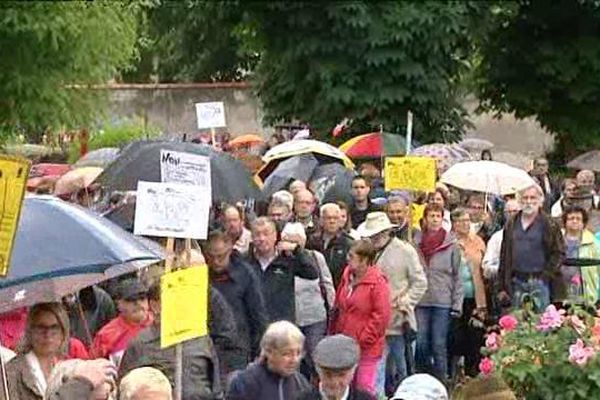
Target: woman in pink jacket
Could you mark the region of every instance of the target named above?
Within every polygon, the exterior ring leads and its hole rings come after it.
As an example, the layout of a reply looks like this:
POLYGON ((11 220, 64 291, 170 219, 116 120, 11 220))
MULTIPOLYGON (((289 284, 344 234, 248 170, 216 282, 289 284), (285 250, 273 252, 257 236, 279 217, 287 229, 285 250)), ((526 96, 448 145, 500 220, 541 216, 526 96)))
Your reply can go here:
POLYGON ((390 292, 386 278, 374 264, 376 252, 370 241, 358 240, 352 246, 348 254, 348 265, 344 271, 340 285, 337 291, 331 329, 333 335, 339 333, 355 338, 360 345, 361 355, 355 376, 355 386, 374 394, 377 366, 382 356, 385 343, 385 337, 386 329, 389 324, 391 313, 390 304, 390 292))

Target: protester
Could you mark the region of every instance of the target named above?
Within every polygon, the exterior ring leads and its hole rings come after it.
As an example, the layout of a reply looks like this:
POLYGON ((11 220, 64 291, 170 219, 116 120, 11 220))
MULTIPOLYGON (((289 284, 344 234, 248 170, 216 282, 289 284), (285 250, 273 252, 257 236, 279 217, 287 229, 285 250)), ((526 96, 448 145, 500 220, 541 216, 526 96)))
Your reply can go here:
POLYGON ((368 181, 366 177, 359 175, 352 178, 351 193, 353 198, 353 202, 350 207, 350 212, 349 214, 352 225, 355 228, 359 226, 365 219, 368 213, 376 211, 380 211, 380 207, 372 203, 371 202, 369 195, 371 189, 368 181))
POLYGON ((436 190, 428 195, 427 200, 427 205, 437 205, 443 209, 443 214, 442 225, 443 229, 449 232, 452 227, 450 216, 450 212, 447 207, 447 192, 442 188, 436 186, 436 190))
POLYGON ((438 380, 432 376, 427 374, 415 374, 402 382, 395 393, 391 400, 449 400, 448 392, 443 384, 438 380))
POLYGON ((478 378, 470 381, 460 390, 460 397, 456 397, 464 400, 517 400, 515 395, 504 381, 498 375, 492 375, 478 378))
POLYGON ((264 399, 295 400, 300 393, 310 388, 309 384, 306 380, 298 371, 303 354, 304 336, 295 325, 288 321, 278 321, 269 325, 261 341, 261 353, 258 361, 249 365, 245 370, 238 373, 232 378, 226 399, 231 400, 253 400, 264 399))
POLYGON ((8 384, 8 389, 11 399, 26 400, 42 400, 46 391, 48 379, 53 368, 59 360, 68 358, 69 346, 69 325, 67 313, 60 303, 41 303, 32 307, 29 312, 24 335, 17 349, 18 355, 5 365, 8 384))
POLYGON ((428 284, 427 291, 416 307, 416 316, 418 329, 416 347, 416 367, 419 372, 430 372, 440 380, 445 381, 448 364, 447 353, 447 340, 451 319, 460 317, 462 311, 463 295, 463 287, 460 272, 460 251, 457 245, 455 236, 452 232, 448 232, 442 227, 444 210, 439 204, 429 204, 424 211, 424 224, 422 233, 415 236, 415 241, 423 257, 428 284))
POLYGON ((561 218, 563 210, 564 209, 572 205, 573 199, 575 195, 577 187, 577 182, 573 179, 564 179, 562 186, 561 197, 552 205, 551 210, 551 217, 556 218, 561 218))
POLYGON ((147 288, 135 278, 121 282, 119 289, 119 295, 117 300, 117 304, 119 315, 99 330, 95 337, 90 350, 92 357, 97 358, 109 358, 114 364, 118 366, 121 358, 130 340, 136 336, 141 330, 151 325, 153 320, 153 316, 149 309, 147 295, 147 288))
POLYGON ((298 190, 294 196, 294 211, 295 221, 301 223, 305 230, 307 236, 317 234, 320 227, 318 219, 314 214, 315 208, 317 203, 313 193, 306 189, 298 190))
POLYGON ((363 163, 360 167, 359 174, 367 179, 369 183, 370 187, 369 195, 371 199, 385 198, 385 192, 383 179, 382 179, 380 170, 373 164, 368 162, 369 163, 363 163))
POLYGON ((93 338, 100 329, 110 321, 116 317, 116 312, 114 303, 112 299, 104 290, 97 286, 91 286, 81 290, 77 293, 71 296, 67 296, 64 302, 69 316, 71 336, 77 338, 87 346, 91 346, 93 338))
POLYGON ((95 359, 97 360, 83 361, 78 360, 74 364, 67 377, 63 375, 63 379, 58 379, 58 374, 60 371, 53 372, 50 381, 56 381, 55 385, 51 384, 47 388, 45 400, 63 400, 86 399, 96 400, 97 398, 106 399, 106 397, 102 397, 103 391, 108 387, 114 389, 115 385, 116 370, 114 365, 109 361, 105 359, 95 359), (56 374, 56 378, 52 377, 56 374), (100 396, 95 396, 100 393, 100 396))
POLYGON ((385 344, 385 334, 391 318, 390 299, 390 291, 387 280, 379 268, 374 265, 376 254, 376 250, 369 240, 360 240, 353 243, 348 255, 348 265, 343 274, 341 284, 336 293, 335 310, 331 325, 331 334, 341 333, 357 340, 361 350, 361 354, 355 377, 356 386, 374 395, 377 373, 377 367, 383 355, 385 344))
POLYGON ((595 186, 595 175, 593 171, 589 170, 582 170, 577 173, 576 177, 576 181, 578 188, 582 189, 584 192, 593 196, 593 202, 594 208, 597 208, 600 201, 600 197, 597 192, 595 186))
POLYGON ((233 243, 233 248, 243 254, 247 253, 251 242, 251 232, 245 228, 244 223, 245 222, 239 209, 232 205, 227 205, 223 210, 223 223, 225 231, 233 243))
POLYGON ((487 149, 482 151, 480 156, 480 160, 487 161, 493 161, 491 150, 487 149))
POLYGON ((210 284, 219 291, 227 301, 235 316, 238 337, 243 353, 234 356, 235 360, 230 360, 234 369, 243 369, 258 353, 259 342, 268 323, 268 316, 259 281, 251 268, 239 254, 233 251, 232 243, 229 236, 219 231, 210 232, 204 251, 210 271, 210 284))
POLYGON ((376 251, 375 263, 387 279, 390 291, 391 320, 386 332, 386 343, 383 355, 378 367, 377 378, 377 392, 385 395, 386 373, 386 366, 388 357, 393 360, 400 380, 404 379, 407 375, 407 362, 405 357, 407 342, 406 337, 417 330, 414 308, 427 289, 427 280, 418 253, 412 245, 392 236, 391 232, 396 226, 392 224, 384 212, 374 212, 367 215, 365 222, 358 227, 358 231, 361 236, 369 239, 376 251))
POLYGON ((285 204, 287 207, 289 211, 289 216, 288 220, 292 218, 293 216, 292 212, 294 208, 294 195, 291 193, 285 190, 281 190, 276 192, 271 196, 271 201, 281 202, 285 204))
POLYGON ((342 335, 333 335, 321 340, 315 349, 314 356, 317 372, 320 379, 320 383, 318 388, 314 387, 303 392, 298 396, 297 400, 375 400, 375 396, 369 393, 356 388, 352 383, 359 360, 360 356, 360 349, 357 343, 353 338, 342 335))
POLYGON ((294 280, 296 276, 306 279, 318 279, 318 274, 311 256, 306 251, 296 244, 283 240, 277 242, 277 232, 275 224, 271 219, 259 216, 252 226, 252 234, 253 242, 248 256, 248 260, 256 274, 260 277, 262 289, 270 321, 284 320, 295 321, 295 309, 294 280))
POLYGON ((301 190, 305 190, 308 188, 307 187, 305 182, 300 180, 294 180, 289 186, 289 192, 294 196, 301 190))
MULTIPOLYGON (((486 251, 483 260, 482 265, 484 276, 489 279, 495 278, 497 276, 500 262, 500 251, 504 233, 504 229, 502 229, 493 234, 487 244, 486 251)), ((519 212, 521 208, 520 203, 516 200, 513 199, 506 202, 504 208, 505 218, 504 216, 505 221, 509 221, 513 217, 519 212)))
MULTIPOLYGON (((75 377, 75 373, 79 369, 81 364, 88 363, 93 363, 96 361, 87 361, 75 359, 59 362, 53 369, 49 378, 44 399, 50 399, 55 398, 64 384, 75 377)), ((98 400, 115 400, 114 392, 116 388, 113 374, 113 376, 107 376, 108 379, 96 386, 94 386, 92 392, 89 396, 83 397, 83 399, 98 400)))
POLYGON ((397 225, 393 231, 394 236, 400 239, 408 242, 412 242, 412 238, 411 215, 410 211, 411 207, 410 195, 405 192, 396 192, 387 197, 387 203, 385 207, 385 211, 391 223, 397 225))
MULTIPOLYGON (((119 367, 119 377, 123 380, 130 372, 142 367, 153 367, 163 372, 170 381, 171 386, 174 386, 176 355, 174 346, 161 348, 161 314, 160 285, 158 282, 152 285, 148 293, 149 306, 154 316, 153 324, 140 332, 128 345, 119 367)), ((212 399, 219 396, 221 392, 219 362, 212 340, 209 336, 204 336, 182 342, 182 400, 212 399)))
POLYGON ((122 379, 119 386, 120 400, 172 400, 172 389, 168 379, 161 371, 155 368, 147 367, 142 367, 131 371, 122 379))
POLYGON ((561 260, 564 254, 564 243, 560 229, 556 223, 540 211, 544 202, 544 192, 537 184, 519 192, 517 198, 521 206, 521 211, 508 222, 505 228, 501 249, 499 273, 499 289, 498 300, 503 307, 508 307, 512 302, 512 307, 521 308, 525 300, 531 301, 535 310, 541 312, 549 305, 552 297, 559 299, 564 297, 564 288, 560 272, 561 260))
POLYGON ((474 377, 479 373, 478 367, 480 359, 480 349, 484 343, 484 330, 487 314, 487 308, 486 291, 483 278, 482 267, 482 260, 485 253, 485 245, 481 237, 472 231, 470 215, 466 209, 457 208, 452 213, 453 231, 456 236, 460 251, 460 272, 464 295, 463 294, 462 315, 454 321, 451 333, 451 342, 449 347, 452 355, 451 370, 451 376, 455 379, 458 375, 458 363, 460 358, 464 356, 464 371, 467 376, 474 377))
POLYGON ((471 222, 470 228, 472 232, 480 236, 484 243, 488 241, 496 229, 492 216, 491 210, 489 210, 489 206, 486 202, 484 197, 480 194, 471 194, 467 200, 466 205, 471 222))
POLYGON ((332 203, 327 203, 320 207, 320 223, 321 227, 320 231, 309 237, 307 248, 317 251, 324 255, 329 270, 333 279, 333 283, 335 288, 339 287, 343 271, 347 261, 347 255, 353 240, 349 236, 342 228, 339 223, 341 211, 339 205, 332 203))
POLYGON ((293 219, 292 209, 287 202, 274 198, 269 204, 267 213, 269 218, 275 223, 277 233, 280 233, 284 226, 293 219))
POLYGON ((359 235, 357 234, 355 229, 353 229, 353 225, 350 213, 350 207, 343 201, 339 201, 335 202, 340 208, 340 219, 339 223, 341 228, 351 239, 355 240, 360 239, 359 235))
POLYGON ((588 218, 587 212, 581 207, 574 206, 566 209, 562 215, 562 219, 564 228, 562 231, 565 243, 565 253, 566 261, 573 261, 578 259, 597 260, 599 265, 587 265, 583 267, 575 265, 563 265, 561 268, 561 273, 564 284, 567 289, 565 300, 572 304, 583 304, 594 307, 598 300, 599 286, 600 260, 600 245, 596 240, 592 232, 586 229, 588 218))
MULTIPOLYGON (((313 260, 319 275, 318 280, 309 280, 297 277, 295 278, 296 324, 301 330, 305 337, 305 356, 301 370, 306 377, 314 376, 316 372, 312 362, 312 354, 316 346, 325 335, 327 330, 328 317, 334 304, 335 292, 331 275, 324 257, 321 253, 313 250, 307 250, 313 260)), ((288 223, 282 233, 282 239, 296 244, 303 249, 306 243, 306 234, 301 223, 288 223)))
POLYGON ((542 206, 545 211, 549 211, 558 196, 558 191, 554 182, 549 175, 549 164, 547 158, 540 157, 535 159, 533 164, 533 168, 530 174, 541 189, 543 197, 542 206))

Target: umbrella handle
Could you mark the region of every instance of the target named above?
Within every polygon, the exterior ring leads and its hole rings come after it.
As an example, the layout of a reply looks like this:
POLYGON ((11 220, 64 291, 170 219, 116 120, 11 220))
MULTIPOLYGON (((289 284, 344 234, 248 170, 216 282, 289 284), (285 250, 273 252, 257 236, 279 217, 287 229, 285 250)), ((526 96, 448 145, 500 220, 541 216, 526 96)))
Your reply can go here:
POLYGON ((76 298, 77 305, 79 316, 83 324, 84 328, 88 341, 91 347, 93 340, 89 326, 87 322, 79 296, 79 293, 75 296, 76 298))

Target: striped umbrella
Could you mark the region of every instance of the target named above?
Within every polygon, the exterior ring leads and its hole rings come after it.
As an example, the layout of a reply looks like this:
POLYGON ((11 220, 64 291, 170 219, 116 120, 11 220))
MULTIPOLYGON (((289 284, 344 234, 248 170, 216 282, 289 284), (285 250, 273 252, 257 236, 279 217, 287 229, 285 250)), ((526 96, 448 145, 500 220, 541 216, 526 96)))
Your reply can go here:
POLYGON ((378 158, 386 156, 399 155, 404 155, 406 150, 406 140, 402 135, 389 133, 376 132, 372 132, 357 136, 345 142, 338 148, 351 158, 378 158))
POLYGON ((436 158, 438 173, 442 173, 449 169, 453 165, 459 162, 471 160, 471 156, 468 151, 458 145, 454 144, 435 143, 433 144, 424 145, 415 149, 411 153, 412 156, 422 156, 436 158))

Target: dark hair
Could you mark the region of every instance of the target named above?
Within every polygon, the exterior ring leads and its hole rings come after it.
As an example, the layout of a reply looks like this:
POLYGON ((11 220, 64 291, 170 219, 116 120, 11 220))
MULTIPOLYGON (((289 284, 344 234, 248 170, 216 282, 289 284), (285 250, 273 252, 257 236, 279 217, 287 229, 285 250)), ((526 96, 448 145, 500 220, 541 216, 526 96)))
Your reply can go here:
POLYGON ((148 293, 148 300, 159 302, 160 302, 161 298, 161 290, 160 279, 159 281, 158 279, 153 282, 149 288, 148 293))
POLYGON ((221 230, 217 229, 209 232, 206 242, 207 246, 210 243, 218 241, 222 241, 226 243, 232 243, 232 241, 231 237, 221 230))
POLYGON ((443 197, 444 203, 445 206, 448 200, 446 194, 444 190, 440 188, 436 188, 434 192, 429 193, 429 194, 427 197, 427 203, 429 203, 429 200, 433 198, 437 192, 438 193, 443 197))
POLYGON ((482 204, 485 208, 485 199, 483 195, 476 193, 472 193, 467 196, 465 204, 466 205, 468 206, 471 201, 474 200, 482 204))
POLYGON ((352 179, 351 186, 355 181, 359 180, 363 180, 370 188, 370 183, 371 183, 369 178, 363 175, 359 174, 357 175, 355 175, 352 179))
POLYGON ((569 206, 563 211, 562 218, 563 225, 565 225, 569 215, 579 213, 582 215, 583 222, 584 226, 588 224, 589 218, 588 214, 586 210, 580 206, 569 206))
POLYGON ((423 218, 427 218, 428 214, 432 212, 440 212, 443 216, 444 212, 444 208, 437 204, 428 204, 425 208, 423 214, 423 218))
POLYGON ((351 246, 349 251, 353 252, 355 254, 361 258, 367 260, 368 264, 373 264, 375 260, 376 255, 377 251, 370 240, 361 239, 363 240, 358 240, 354 242, 351 246))
POLYGON ((491 151, 488 149, 481 151, 481 155, 480 159, 483 160, 485 160, 485 158, 484 158, 487 154, 489 160, 493 160, 491 151))

